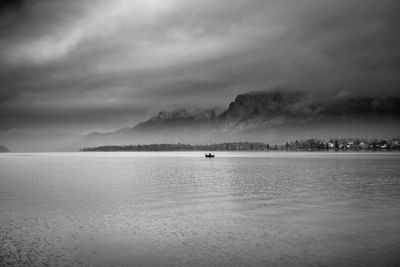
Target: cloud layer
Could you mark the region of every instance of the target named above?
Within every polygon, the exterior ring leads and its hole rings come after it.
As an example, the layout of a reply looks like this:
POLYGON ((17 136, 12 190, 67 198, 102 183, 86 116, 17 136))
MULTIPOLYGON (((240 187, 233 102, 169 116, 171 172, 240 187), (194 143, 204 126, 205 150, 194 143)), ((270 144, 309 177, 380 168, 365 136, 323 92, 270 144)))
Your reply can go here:
POLYGON ((27 131, 42 129, 82 133, 94 130, 106 131, 132 125, 171 105, 184 107, 207 108, 226 105, 236 94, 256 90, 283 89, 309 92, 321 98, 341 94, 372 95, 399 95, 400 75, 400 39, 398 35, 400 5, 397 0, 374 1, 370 0, 270 0, 228 0, 214 1, 162 0, 118 0, 114 1, 98 0, 76 1, 29 0, 25 1, 4 2, 0 7, 0 130, 4 132, 20 130, 27 131))

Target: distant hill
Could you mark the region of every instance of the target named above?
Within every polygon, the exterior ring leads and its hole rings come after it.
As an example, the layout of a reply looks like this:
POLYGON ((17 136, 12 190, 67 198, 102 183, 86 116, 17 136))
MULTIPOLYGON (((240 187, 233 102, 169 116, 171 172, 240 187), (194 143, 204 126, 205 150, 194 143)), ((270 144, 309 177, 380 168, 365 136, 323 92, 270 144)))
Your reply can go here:
POLYGON ((0 153, 9 152, 11 152, 5 147, 0 145, 0 153))
POLYGON ((93 146, 134 144, 175 143, 189 143, 194 144, 239 141, 255 141, 280 143, 287 140, 304 139, 312 137, 325 138, 345 136, 349 137, 378 138, 398 136, 400 132, 400 99, 391 97, 374 98, 360 97, 347 98, 339 97, 322 100, 315 100, 312 96, 294 92, 287 93, 277 91, 273 92, 254 92, 238 95, 225 111, 219 114, 213 110, 201 112, 190 112, 184 109, 180 109, 168 112, 164 111, 150 119, 135 126, 108 133, 92 133, 72 145, 76 149, 93 146))
POLYGON ((162 143, 167 141, 171 143, 192 143, 197 138, 201 136, 201 140, 214 140, 215 125, 217 117, 216 111, 210 110, 199 112, 190 112, 184 109, 169 111, 162 111, 150 119, 131 128, 127 127, 111 133, 101 133, 95 132, 88 135, 72 145, 76 149, 87 146, 98 146, 106 144, 127 144, 162 143))

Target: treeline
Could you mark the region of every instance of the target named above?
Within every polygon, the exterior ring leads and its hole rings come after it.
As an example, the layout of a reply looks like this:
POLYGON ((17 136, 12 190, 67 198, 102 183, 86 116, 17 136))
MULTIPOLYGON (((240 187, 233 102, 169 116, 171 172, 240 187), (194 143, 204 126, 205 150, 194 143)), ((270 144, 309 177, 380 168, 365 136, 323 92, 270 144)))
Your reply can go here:
POLYGON ((176 144, 160 144, 138 145, 114 145, 82 148, 80 151, 159 151, 326 151, 343 151, 348 150, 353 151, 366 150, 377 151, 400 150, 400 138, 376 140, 340 138, 340 139, 321 140, 317 139, 298 140, 281 144, 273 144, 258 142, 240 142, 220 143, 204 145, 176 144))

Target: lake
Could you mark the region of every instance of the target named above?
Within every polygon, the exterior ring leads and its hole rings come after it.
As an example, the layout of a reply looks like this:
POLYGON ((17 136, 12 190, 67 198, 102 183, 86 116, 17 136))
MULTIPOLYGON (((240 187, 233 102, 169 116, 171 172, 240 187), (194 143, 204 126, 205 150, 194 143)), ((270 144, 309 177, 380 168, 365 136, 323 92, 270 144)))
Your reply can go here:
POLYGON ((216 158, 206 159, 203 152, 87 152, 83 153, 34 153, 19 154, 9 153, 0 155, 0 265, 22 266, 215 266, 400 266, 400 153, 318 153, 216 152, 216 158))

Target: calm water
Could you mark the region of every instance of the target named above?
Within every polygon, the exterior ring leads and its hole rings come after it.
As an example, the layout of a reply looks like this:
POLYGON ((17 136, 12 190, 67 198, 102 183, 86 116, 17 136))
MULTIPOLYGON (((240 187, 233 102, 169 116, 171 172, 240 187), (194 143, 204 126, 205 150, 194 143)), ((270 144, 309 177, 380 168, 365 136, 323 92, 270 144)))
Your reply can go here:
POLYGON ((400 260, 400 153, 218 153, 214 159, 205 159, 202 152, 184 153, 123 153, 110 153, 0 154, 0 265, 67 266, 129 266, 208 265, 229 266, 236 265, 257 266, 262 265, 295 266, 367 266, 399 266, 400 260))

